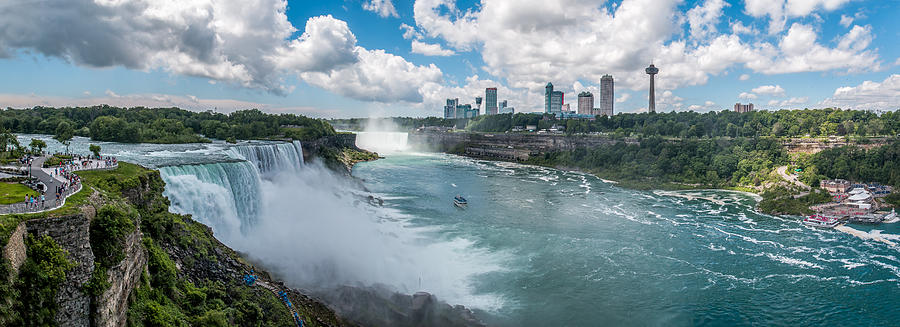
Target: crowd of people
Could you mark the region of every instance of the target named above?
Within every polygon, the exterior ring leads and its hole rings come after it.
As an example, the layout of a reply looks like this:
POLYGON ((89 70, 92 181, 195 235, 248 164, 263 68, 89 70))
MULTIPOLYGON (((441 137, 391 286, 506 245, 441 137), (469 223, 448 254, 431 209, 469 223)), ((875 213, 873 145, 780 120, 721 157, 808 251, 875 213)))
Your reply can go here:
POLYGON ((56 168, 61 168, 65 171, 70 172, 89 169, 112 168, 118 166, 117 158, 109 156, 103 157, 73 155, 72 159, 60 163, 56 168))
MULTIPOLYGON (((81 183, 81 178, 77 175, 73 173, 80 170, 111 168, 117 167, 118 163, 117 158, 109 156, 104 157, 100 156, 91 156, 73 155, 71 159, 60 162, 55 166, 44 169, 49 175, 60 183, 51 183, 48 185, 44 180, 44 190, 38 190, 40 188, 33 185, 31 187, 37 190, 34 194, 29 194, 24 197, 25 210, 28 211, 45 209, 49 207, 55 207, 61 204, 63 199, 70 193, 78 190, 81 183), (52 190, 54 198, 48 198, 47 194, 52 190), (51 186, 55 189, 50 190, 51 186)), ((31 156, 24 156, 18 160, 21 165, 26 166, 31 166, 35 158, 31 156)))
MULTIPOLYGON (((26 209, 37 209, 46 207, 46 200, 45 196, 42 192, 41 194, 33 194, 35 195, 30 194, 25 196, 25 203, 26 209)), ((57 202, 59 198, 57 195, 57 202)))

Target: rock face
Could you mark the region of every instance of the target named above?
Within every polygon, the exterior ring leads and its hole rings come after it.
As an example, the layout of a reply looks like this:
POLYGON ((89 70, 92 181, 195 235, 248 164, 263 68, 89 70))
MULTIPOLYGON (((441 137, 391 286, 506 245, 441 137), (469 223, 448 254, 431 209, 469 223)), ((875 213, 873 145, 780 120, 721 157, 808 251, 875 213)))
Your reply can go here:
POLYGON ((407 326, 411 327, 426 326, 486 326, 470 310, 462 306, 452 306, 439 300, 428 292, 418 292, 411 296, 390 291, 386 288, 376 287, 364 287, 342 286, 320 294, 339 314, 364 326, 394 326, 398 327, 407 326))
MULTIPOLYGON (((571 150, 578 148, 592 148, 597 146, 614 144, 622 141, 603 136, 580 135, 570 136, 559 134, 518 134, 498 133, 494 134, 484 133, 445 132, 439 131, 423 131, 409 134, 408 143, 413 148, 430 151, 451 152, 477 157, 524 161, 533 156, 549 152, 571 150)), ((624 142, 628 144, 637 144, 638 140, 626 138, 624 142)))
POLYGON ((304 161, 310 161, 317 157, 321 149, 328 148, 333 148, 337 149, 346 148, 351 148, 356 149, 356 134, 346 133, 345 133, 323 137, 311 142, 300 142, 303 149, 303 153, 304 161))
POLYGON ((24 243, 24 237, 26 228, 24 223, 20 223, 12 233, 8 242, 3 251, 3 257, 10 262, 11 268, 9 279, 11 280, 18 275, 18 271, 22 264, 24 263, 27 256, 26 251, 26 247, 24 243))
POLYGON ((125 251, 126 257, 117 265, 108 270, 107 275, 111 285, 105 292, 96 298, 94 309, 94 326, 108 327, 125 326, 127 321, 128 298, 131 293, 140 283, 141 274, 147 269, 148 255, 142 244, 142 234, 139 228, 126 239, 125 251))
POLYGON ((67 272, 65 281, 57 292, 57 302, 59 307, 56 314, 56 320, 60 326, 90 326, 90 309, 91 297, 83 291, 84 286, 90 278, 94 269, 94 255, 91 249, 89 236, 90 220, 83 214, 40 219, 31 220, 24 222, 28 233, 42 236, 47 235, 53 238, 61 248, 67 251, 69 260, 75 263, 75 267, 67 272))
POLYGON ((84 287, 94 272, 94 255, 90 245, 90 219, 84 214, 30 220, 20 223, 12 234, 2 254, 11 264, 11 279, 18 275, 18 270, 27 258, 27 253, 24 241, 27 234, 48 235, 63 249, 68 252, 68 259, 75 263, 75 267, 67 272, 66 279, 57 292, 58 308, 55 319, 60 326, 125 326, 128 301, 129 296, 139 283, 141 274, 146 268, 148 254, 141 243, 142 235, 139 228, 127 238, 125 249, 126 257, 117 265, 111 268, 107 272, 111 287, 95 299, 83 291, 84 287), (93 325, 91 315, 91 304, 93 300, 94 308, 93 325))

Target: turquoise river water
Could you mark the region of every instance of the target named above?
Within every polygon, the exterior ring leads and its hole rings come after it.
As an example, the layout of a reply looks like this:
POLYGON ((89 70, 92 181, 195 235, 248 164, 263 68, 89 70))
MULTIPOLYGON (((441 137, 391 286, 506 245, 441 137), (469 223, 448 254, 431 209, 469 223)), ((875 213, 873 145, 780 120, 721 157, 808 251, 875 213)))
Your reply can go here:
MULTIPOLYGON (((586 174, 499 162, 490 162, 439 154, 398 155, 356 166, 354 172, 371 190, 389 199, 385 204, 409 216, 413 225, 433 227, 435 238, 468 239, 478 254, 489 253, 497 268, 471 277, 472 294, 495 300, 482 306, 491 310, 484 318, 491 324, 513 326, 686 325, 845 325, 861 326, 896 325, 900 316, 900 294, 898 249, 882 242, 861 239, 838 231, 806 228, 794 218, 781 218, 754 212, 755 199, 745 194, 721 191, 648 192, 625 189, 586 174), (450 202, 454 194, 462 194, 471 202, 466 210, 456 209, 450 202)), ((884 225, 885 233, 897 230, 894 226, 884 225)))

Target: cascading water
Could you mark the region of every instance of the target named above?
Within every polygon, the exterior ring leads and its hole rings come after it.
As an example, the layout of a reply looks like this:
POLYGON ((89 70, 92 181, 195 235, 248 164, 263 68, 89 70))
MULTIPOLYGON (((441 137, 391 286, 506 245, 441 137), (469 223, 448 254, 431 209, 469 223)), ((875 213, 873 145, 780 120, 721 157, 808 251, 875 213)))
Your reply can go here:
POLYGON ((303 166, 302 146, 299 142, 295 141, 291 143, 277 143, 233 146, 225 151, 227 155, 239 161, 232 162, 162 167, 160 171, 167 184, 165 194, 172 202, 171 209, 177 213, 191 214, 199 221, 211 226, 217 233, 233 236, 235 232, 245 233, 257 222, 263 198, 262 193, 263 181, 283 172, 298 172, 303 166))
MULTIPOLYGON (((398 291, 410 293, 422 290, 429 291, 455 303, 495 303, 495 299, 481 295, 471 295, 470 276, 497 269, 496 263, 473 251, 470 241, 457 239, 428 242, 423 234, 431 231, 409 227, 404 216, 390 209, 370 206, 363 200, 369 193, 360 190, 353 183, 318 164, 302 165, 302 151, 299 143, 275 143, 233 146, 222 151, 236 162, 163 167, 160 172, 167 184, 165 194, 172 201, 171 210, 177 213, 190 214, 199 221, 212 227, 218 238, 228 245, 251 256, 294 286, 322 290, 341 285, 388 285, 398 291)), ((387 136, 393 150, 403 150, 406 133, 392 133, 387 136)))
POLYGON ((245 161, 233 162, 162 167, 160 171, 167 185, 164 193, 172 203, 170 207, 176 213, 191 214, 199 221, 212 227, 217 233, 230 235, 247 230, 258 216, 261 202, 261 183, 259 171, 253 163, 245 161))
POLYGON ((303 153, 301 144, 298 140, 291 143, 283 143, 259 145, 245 145, 233 147, 229 150, 229 155, 237 159, 246 160, 255 164, 260 172, 268 176, 279 172, 288 171, 299 171, 303 164, 303 153))

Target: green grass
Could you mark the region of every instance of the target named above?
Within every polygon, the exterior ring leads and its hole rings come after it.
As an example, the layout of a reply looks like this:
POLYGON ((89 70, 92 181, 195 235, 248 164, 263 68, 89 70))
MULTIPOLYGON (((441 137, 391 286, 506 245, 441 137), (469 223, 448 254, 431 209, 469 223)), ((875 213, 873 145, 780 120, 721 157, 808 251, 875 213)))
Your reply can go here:
MULTIPOLYGON (((118 166, 115 170, 97 171, 83 171, 75 173, 82 177, 83 189, 79 192, 67 198, 65 205, 60 208, 46 212, 26 214, 16 214, 0 215, 0 245, 5 245, 9 236, 18 224, 23 221, 48 217, 69 215, 81 213, 81 207, 88 204, 92 189, 98 190, 107 196, 116 198, 121 197, 115 181, 130 181, 135 179, 140 175, 151 170, 132 164, 120 161, 118 166)), ((23 193, 16 199, 24 199, 23 193)))
POLYGON ((26 186, 18 183, 12 183, 0 182, 0 205, 5 205, 12 204, 24 201, 25 196, 29 194, 35 194, 37 193, 26 186))
POLYGON ((43 167, 55 167, 66 161, 70 160, 73 158, 71 155, 67 155, 55 154, 49 158, 43 163, 43 167))

